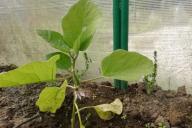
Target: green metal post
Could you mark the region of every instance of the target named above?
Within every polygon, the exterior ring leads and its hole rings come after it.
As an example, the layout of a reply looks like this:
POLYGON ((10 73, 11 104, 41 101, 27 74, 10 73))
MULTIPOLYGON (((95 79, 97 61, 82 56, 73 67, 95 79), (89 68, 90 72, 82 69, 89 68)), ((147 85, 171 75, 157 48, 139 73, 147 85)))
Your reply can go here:
MULTIPOLYGON (((114 50, 122 48, 121 47, 121 42, 120 44, 121 40, 121 18, 120 3, 119 5, 120 1, 121 0, 113 0, 113 39, 114 43, 113 44, 113 48, 114 50)), ((116 81, 115 79, 114 84, 116 88, 121 88, 121 81, 117 80, 116 81)))
MULTIPOLYGON (((129 3, 129 0, 121 0, 121 49, 128 50, 128 23, 129 19, 128 21, 129 17, 128 19, 129 15, 129 8, 128 10, 129 6, 128 7, 129 3)), ((121 81, 121 89, 127 89, 128 85, 128 83, 124 81, 121 81)))
MULTIPOLYGON (((128 50, 128 20, 129 10, 128 8, 129 0, 113 0, 113 26, 114 34, 113 32, 114 38, 114 50, 119 49, 123 49, 128 50)), ((116 88, 125 89, 127 88, 127 82, 123 81, 115 80, 115 86, 116 88)))

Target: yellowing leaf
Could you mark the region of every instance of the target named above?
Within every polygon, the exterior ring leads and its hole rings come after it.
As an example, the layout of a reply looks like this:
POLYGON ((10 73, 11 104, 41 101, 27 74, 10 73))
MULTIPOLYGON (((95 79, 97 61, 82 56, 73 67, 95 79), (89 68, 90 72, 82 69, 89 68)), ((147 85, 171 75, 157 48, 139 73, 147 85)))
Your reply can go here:
POLYGON ((27 64, 18 68, 14 70, 12 70, 8 72, 0 74, 0 87, 10 87, 19 86, 27 84, 42 82, 51 81, 56 79, 56 62, 59 58, 59 56, 55 56, 50 59, 50 60, 43 62, 33 62, 29 64, 27 64))
POLYGON ((134 52, 130 52, 123 50, 120 49, 115 51, 108 56, 103 59, 101 67, 102 71, 102 75, 111 78, 116 79, 123 80, 131 82, 138 80, 143 76, 150 74, 153 72, 153 63, 151 60, 144 56, 138 53, 134 52))
POLYGON ((54 113, 61 107, 63 102, 64 102, 65 98, 66 91, 67 85, 67 81, 65 81, 62 85, 61 87, 46 87, 41 93, 38 100, 37 100, 36 104, 39 108, 41 112, 49 112, 54 113))
POLYGON ((115 100, 115 101, 109 104, 103 104, 95 106, 94 107, 97 113, 101 119, 105 120, 109 120, 113 118, 114 114, 120 115, 122 113, 123 107, 122 102, 118 99, 115 100))

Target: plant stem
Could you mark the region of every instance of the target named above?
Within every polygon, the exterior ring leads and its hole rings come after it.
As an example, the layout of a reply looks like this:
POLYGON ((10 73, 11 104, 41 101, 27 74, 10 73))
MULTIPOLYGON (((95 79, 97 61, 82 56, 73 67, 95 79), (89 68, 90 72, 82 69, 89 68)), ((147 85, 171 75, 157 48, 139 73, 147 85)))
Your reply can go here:
POLYGON ((77 111, 75 112, 79 115, 78 116, 80 127, 84 125, 83 124, 82 122, 80 113, 77 103, 75 103, 75 106, 77 111))
POLYGON ((75 128, 75 105, 73 103, 73 107, 71 120, 71 128, 75 128))
POLYGON ((75 89, 73 95, 74 95, 73 102, 72 114, 71 119, 71 128, 75 128, 75 110, 76 112, 75 106, 77 98, 77 95, 75 89))
MULTIPOLYGON (((78 57, 78 53, 74 55, 75 54, 70 53, 69 54, 71 58, 72 64, 71 71, 73 80, 73 84, 74 86, 72 87, 76 88, 80 83, 76 73, 76 61, 78 57)), ((76 89, 74 89, 73 96, 73 105, 71 119, 71 128, 75 128, 75 116, 76 106, 75 106, 77 98, 76 89)))
POLYGON ((78 56, 78 52, 77 55, 73 56, 71 54, 72 62, 72 69, 71 70, 74 84, 74 86, 78 86, 80 83, 76 73, 76 63, 78 56))
MULTIPOLYGON (((80 112, 86 109, 90 109, 94 107, 95 106, 89 106, 81 108, 78 110, 80 112)), ((77 111, 76 114, 78 114, 77 111)))

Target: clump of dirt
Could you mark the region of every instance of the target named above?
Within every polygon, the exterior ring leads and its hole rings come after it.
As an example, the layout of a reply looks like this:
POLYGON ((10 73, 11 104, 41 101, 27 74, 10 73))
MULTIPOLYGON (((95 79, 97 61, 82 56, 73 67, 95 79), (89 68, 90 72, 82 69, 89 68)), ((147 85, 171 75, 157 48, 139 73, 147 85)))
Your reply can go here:
MULTIPOLYGON (((162 124, 168 128, 174 127, 183 128, 192 128, 192 96, 186 93, 185 87, 179 88, 177 92, 173 91, 163 91, 160 87, 156 87, 152 95, 147 95, 143 83, 139 83, 135 84, 129 86, 127 90, 119 90, 112 87, 111 83, 107 82, 103 82, 101 83, 82 83, 81 87, 79 90, 79 97, 78 101, 81 107, 85 106, 89 106, 112 102, 114 99, 119 98, 123 103, 123 113, 119 116, 115 116, 112 120, 108 121, 100 120, 96 114, 93 110, 87 110, 82 113, 83 121, 87 128, 145 128, 146 125, 150 126, 150 128, 158 128, 158 124, 162 124)), ((22 122, 27 120, 39 114, 39 116, 33 120, 20 127, 23 128, 70 128, 70 115, 72 103, 72 95, 69 89, 65 102, 62 107, 55 115, 51 115, 46 113, 39 113, 38 109, 36 108, 35 103, 41 90, 46 86, 51 86, 51 83, 40 83, 18 88, 8 88, 0 90, 0 128, 13 128, 22 122)), ((78 122, 75 126, 78 128, 78 122)))

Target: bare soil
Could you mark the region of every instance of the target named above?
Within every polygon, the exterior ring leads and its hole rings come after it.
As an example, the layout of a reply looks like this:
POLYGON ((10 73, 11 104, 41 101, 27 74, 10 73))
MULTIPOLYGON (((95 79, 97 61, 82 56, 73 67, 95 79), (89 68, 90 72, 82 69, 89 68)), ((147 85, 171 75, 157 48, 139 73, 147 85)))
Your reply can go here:
MULTIPOLYGON (((173 91, 163 91, 160 87, 156 87, 152 95, 147 95, 143 83, 139 83, 135 84, 129 86, 127 90, 119 90, 112 87, 111 83, 107 82, 103 82, 101 83, 82 83, 81 87, 79 90, 79 97, 78 102, 82 108, 84 106, 97 105, 103 103, 109 103, 118 97, 122 101, 124 106, 122 115, 116 116, 110 121, 106 121, 100 120, 96 114, 93 110, 87 110, 82 113, 83 121, 87 128, 163 128, 158 126, 158 124, 161 123, 167 128, 192 128, 192 96, 187 94, 186 93, 185 87, 180 87, 177 92, 173 91), (147 123, 151 127, 146 127, 147 123)), ((50 86, 54 83, 42 83, 38 84, 33 84, 28 86, 24 86, 19 88, 6 88, 0 89, 0 128, 13 128, 19 124, 34 117, 36 118, 23 125, 19 128, 70 128, 70 115, 72 103, 72 95, 69 89, 65 102, 62 107, 55 115, 46 113, 40 113, 35 105, 35 103, 41 90, 46 86, 50 86)), ((17 67, 11 66, 3 66, 0 68, 0 72, 8 71, 17 67)), ((78 121, 75 127, 78 128, 78 121)))

